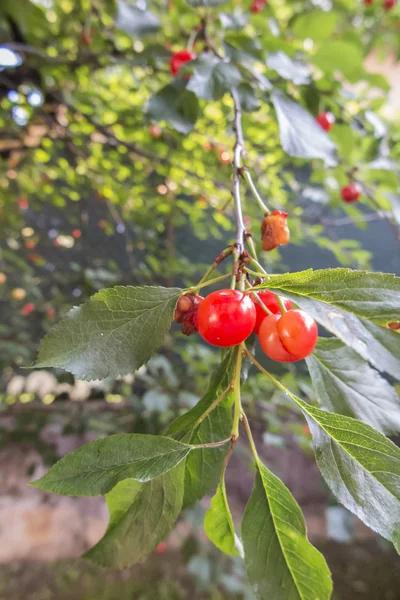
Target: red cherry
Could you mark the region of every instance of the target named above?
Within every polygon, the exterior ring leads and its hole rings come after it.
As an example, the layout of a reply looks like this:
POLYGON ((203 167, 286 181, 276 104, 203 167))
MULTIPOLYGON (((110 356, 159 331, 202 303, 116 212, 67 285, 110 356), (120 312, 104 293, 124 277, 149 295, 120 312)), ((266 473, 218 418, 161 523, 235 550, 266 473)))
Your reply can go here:
POLYGON ((250 11, 254 13, 258 13, 259 12, 264 8, 267 3, 267 0, 253 0, 253 1, 250 7, 250 11))
POLYGON ((260 328, 259 335, 260 344, 265 354, 270 358, 279 362, 293 362, 307 357, 314 350, 318 336, 318 328, 313 318, 303 311, 298 309, 288 311, 282 315, 272 315, 263 320, 260 328))
POLYGON ((345 202, 350 203, 357 201, 360 197, 362 193, 362 189, 360 185, 355 183, 342 187, 341 191, 341 195, 343 199, 345 202))
POLYGON ((53 318, 55 316, 56 312, 54 308, 51 307, 46 310, 46 314, 49 318, 53 318))
MULTIPOLYGON (((265 306, 274 314, 281 314, 280 306, 277 299, 275 294, 267 290, 264 290, 256 293, 265 306)), ((255 305, 256 311, 256 321, 254 331, 258 335, 260 327, 264 319, 268 317, 268 315, 260 305, 253 299, 255 305)), ((286 310, 290 310, 292 307, 292 302, 287 299, 283 299, 284 307, 285 305, 286 310)))
POLYGON ((20 313, 22 316, 26 316, 32 313, 35 309, 35 307, 33 303, 28 303, 24 305, 21 310, 20 313))
POLYGON ((383 6, 385 10, 389 10, 393 9, 397 2, 397 0, 385 0, 383 4, 383 6))
POLYGON ((335 122, 335 118, 332 112, 325 112, 318 115, 317 114, 316 120, 317 122, 323 130, 327 132, 330 131, 333 126, 335 122))
POLYGON ((72 237, 76 239, 80 238, 82 236, 82 232, 78 229, 73 229, 72 232, 72 237))
POLYGON ((22 210, 26 210, 29 208, 29 204, 27 198, 25 197, 20 197, 18 200, 18 204, 20 209, 22 210))
POLYGON ((251 297, 237 290, 230 290, 226 289, 213 292, 205 298, 199 307, 197 314, 197 327, 200 334, 206 341, 213 345, 221 347, 228 347, 238 345, 248 337, 253 331, 256 320, 256 310, 251 297))
POLYGON ((364 0, 364 4, 369 5, 373 3, 375 1, 373 0, 364 0))
POLYGON ((173 54, 170 60, 170 70, 172 75, 176 76, 179 71, 184 64, 191 61, 195 58, 194 54, 186 50, 182 50, 173 54))

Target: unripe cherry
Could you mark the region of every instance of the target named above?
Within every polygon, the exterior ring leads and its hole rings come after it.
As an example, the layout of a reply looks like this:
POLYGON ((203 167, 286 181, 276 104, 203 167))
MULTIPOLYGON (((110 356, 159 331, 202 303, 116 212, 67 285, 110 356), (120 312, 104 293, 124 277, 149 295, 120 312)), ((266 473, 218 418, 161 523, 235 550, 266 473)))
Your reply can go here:
POLYGON ((346 203, 350 203, 358 201, 362 193, 362 189, 360 185, 356 183, 352 183, 345 186, 341 189, 341 195, 343 199, 346 203))
POLYGON ((317 114, 316 120, 317 122, 324 131, 329 132, 333 126, 335 122, 335 118, 332 112, 325 112, 318 115, 317 114))

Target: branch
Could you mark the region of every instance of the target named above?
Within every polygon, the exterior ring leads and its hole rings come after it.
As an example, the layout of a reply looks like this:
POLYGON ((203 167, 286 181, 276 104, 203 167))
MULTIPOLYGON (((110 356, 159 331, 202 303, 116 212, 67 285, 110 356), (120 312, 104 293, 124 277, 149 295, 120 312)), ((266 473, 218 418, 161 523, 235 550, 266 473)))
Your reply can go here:
POLYGON ((235 244, 238 250, 239 256, 243 253, 246 230, 243 219, 240 192, 240 179, 242 163, 242 156, 244 152, 244 142, 242 126, 242 113, 238 93, 236 89, 232 89, 231 93, 234 103, 234 123, 233 127, 236 138, 234 149, 233 168, 234 166, 232 194, 234 199, 234 206, 236 222, 236 237, 235 244))

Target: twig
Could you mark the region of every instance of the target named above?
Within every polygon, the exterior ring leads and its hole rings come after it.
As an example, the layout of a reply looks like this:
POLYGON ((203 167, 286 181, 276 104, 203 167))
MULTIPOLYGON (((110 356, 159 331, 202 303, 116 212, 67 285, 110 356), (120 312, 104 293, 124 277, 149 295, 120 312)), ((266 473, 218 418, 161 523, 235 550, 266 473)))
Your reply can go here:
POLYGON ((233 166, 234 170, 233 175, 233 184, 232 193, 234 200, 234 204, 236 223, 236 237, 235 244, 238 250, 239 256, 243 253, 246 230, 243 219, 240 192, 240 178, 242 162, 242 155, 244 151, 244 141, 242 127, 242 113, 238 93, 236 89, 232 89, 231 93, 234 103, 234 130, 236 138, 234 149, 234 153, 233 166))

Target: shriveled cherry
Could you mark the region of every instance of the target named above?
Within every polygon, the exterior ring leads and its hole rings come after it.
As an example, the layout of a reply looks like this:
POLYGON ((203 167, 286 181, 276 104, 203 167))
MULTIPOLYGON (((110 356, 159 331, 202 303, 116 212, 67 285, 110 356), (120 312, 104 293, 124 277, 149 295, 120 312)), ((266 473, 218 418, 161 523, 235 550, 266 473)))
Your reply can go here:
POLYGON ((348 203, 357 202, 360 197, 362 193, 362 189, 360 185, 356 183, 353 183, 343 187, 341 190, 341 195, 344 201, 348 203))
POLYGON ((182 333, 189 336, 197 332, 197 314, 200 304, 203 300, 203 296, 188 294, 180 297, 177 304, 174 314, 174 319, 176 322, 181 324, 182 333))
POLYGON ((266 214, 263 221, 261 229, 262 245, 263 250, 268 251, 275 249, 280 245, 288 244, 290 240, 290 231, 287 225, 287 218, 288 214, 286 212, 277 210, 270 214, 266 214))
POLYGON ((187 50, 182 50, 175 53, 171 56, 170 63, 170 70, 172 75, 176 76, 179 71, 184 64, 194 59, 195 55, 191 52, 187 50))
POLYGON ((208 342, 213 345, 221 347, 228 347, 238 345, 248 337, 253 331, 256 320, 256 310, 253 302, 250 296, 236 290, 225 289, 216 291, 207 296, 200 305, 197 314, 197 323, 198 331, 203 338, 208 342))
MULTIPOLYGON (((262 290, 264 291, 257 292, 258 297, 269 310, 274 314, 280 314, 281 310, 277 298, 275 294, 267 290, 262 290)), ((264 319, 269 317, 268 313, 253 299, 255 305, 256 311, 256 322, 254 327, 254 331, 257 335, 259 333, 260 327, 264 319)), ((283 299, 284 307, 285 305, 286 310, 290 310, 292 307, 292 302, 287 299, 283 299)))
POLYGON ((279 362, 292 362, 300 360, 308 356, 314 350, 318 337, 318 329, 316 323, 313 318, 300 309, 294 309, 288 311, 282 315, 271 315, 262 322, 259 333, 260 345, 267 356, 272 359, 279 362))
POLYGON ((335 122, 335 118, 332 112, 325 112, 318 115, 317 114, 316 120, 317 122, 323 130, 327 132, 330 131, 333 126, 335 122))

